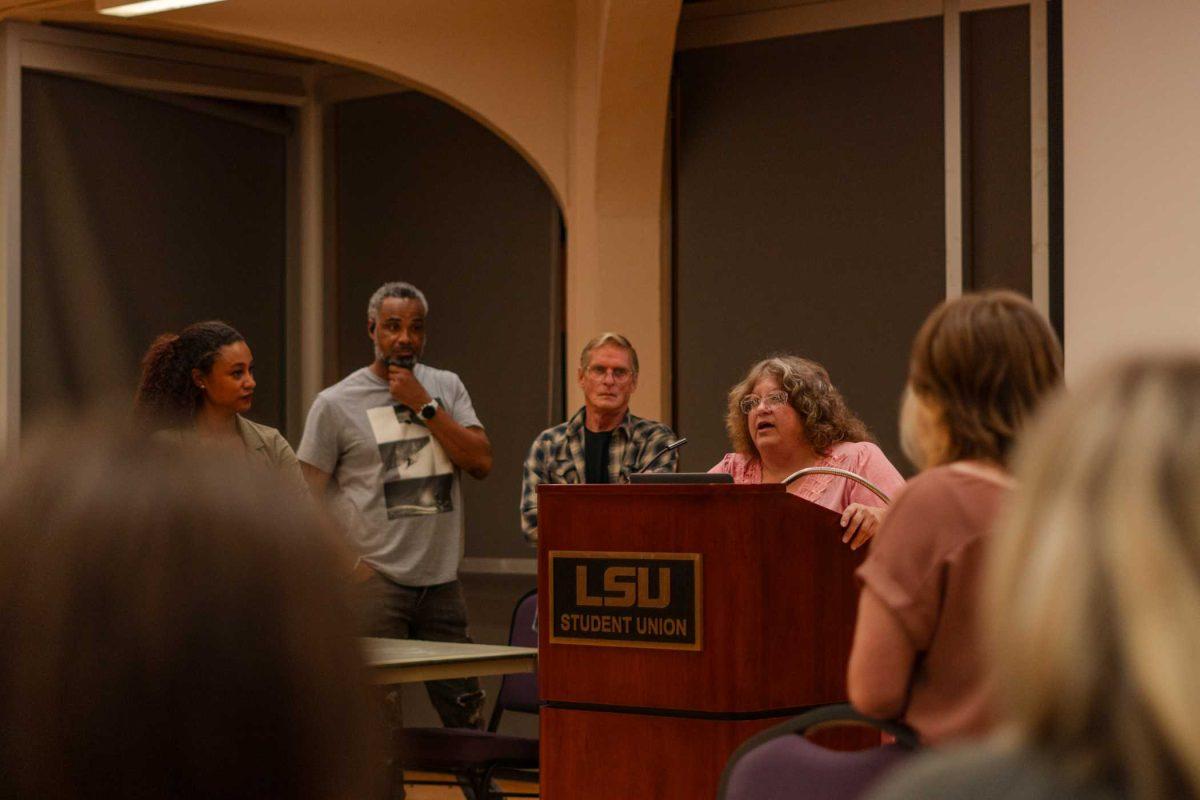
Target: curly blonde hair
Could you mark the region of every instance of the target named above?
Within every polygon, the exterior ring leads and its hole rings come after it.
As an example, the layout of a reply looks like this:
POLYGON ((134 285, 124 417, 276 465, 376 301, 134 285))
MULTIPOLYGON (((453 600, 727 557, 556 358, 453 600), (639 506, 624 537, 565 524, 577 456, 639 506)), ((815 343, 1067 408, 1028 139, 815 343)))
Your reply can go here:
POLYGON ((756 458, 760 456, 750 435, 747 418, 740 410, 741 400, 751 394, 756 383, 766 375, 773 376, 788 396, 789 405, 796 410, 802 424, 805 438, 818 454, 826 456, 833 445, 842 442, 873 441, 865 424, 851 411, 840 393, 833 385, 825 368, 813 361, 792 355, 778 355, 763 360, 752 366, 742 381, 734 385, 729 392, 726 429, 735 452, 756 458))

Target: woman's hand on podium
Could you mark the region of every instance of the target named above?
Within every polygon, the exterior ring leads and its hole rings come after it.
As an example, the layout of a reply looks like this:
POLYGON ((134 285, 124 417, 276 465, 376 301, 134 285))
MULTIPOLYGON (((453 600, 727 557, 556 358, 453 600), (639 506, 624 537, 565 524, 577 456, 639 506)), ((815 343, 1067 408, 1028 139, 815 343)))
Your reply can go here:
POLYGON ((869 506, 859 503, 852 503, 843 512, 841 518, 841 525, 846 529, 843 538, 843 543, 849 543, 853 551, 857 549, 873 538, 881 523, 885 512, 885 508, 869 506))

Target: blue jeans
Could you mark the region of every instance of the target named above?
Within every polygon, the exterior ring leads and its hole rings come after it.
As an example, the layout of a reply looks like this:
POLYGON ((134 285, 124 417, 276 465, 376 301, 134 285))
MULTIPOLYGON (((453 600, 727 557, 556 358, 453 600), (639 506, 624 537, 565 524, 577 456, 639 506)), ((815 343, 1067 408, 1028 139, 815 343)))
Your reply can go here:
MULTIPOLYGON (((377 572, 356 587, 364 635, 376 637, 469 643, 465 598, 459 581, 430 586, 414 587, 398 584, 377 572)), ((446 727, 469 728, 483 728, 482 711, 484 696, 477 678, 461 678, 425 682, 425 686, 432 703, 446 727)), ((400 727, 399 687, 394 687, 386 695, 392 727, 400 727)))

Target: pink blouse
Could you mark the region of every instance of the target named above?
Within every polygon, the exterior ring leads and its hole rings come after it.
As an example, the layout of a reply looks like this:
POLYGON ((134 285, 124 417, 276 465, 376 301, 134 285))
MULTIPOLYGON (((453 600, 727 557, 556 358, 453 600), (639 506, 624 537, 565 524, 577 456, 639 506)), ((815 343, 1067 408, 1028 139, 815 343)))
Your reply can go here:
MULTIPOLYGON (((877 445, 869 442, 842 442, 832 446, 828 455, 820 459, 814 466, 834 467, 852 472, 870 481, 891 498, 904 486, 904 480, 877 445)), ((787 490, 793 494, 839 513, 854 502, 880 508, 885 504, 873 493, 861 484, 836 475, 817 474, 808 476, 792 483, 787 490)), ((758 458, 730 452, 709 471, 732 474, 735 483, 762 483, 762 464, 758 458)))
MULTIPOLYGON (((975 467, 966 461, 926 470, 914 478, 890 509, 856 575, 864 587, 886 606, 919 657, 914 661, 904 719, 930 744, 940 745, 954 738, 977 737, 990 731, 995 721, 991 686, 978 624, 979 588, 992 526, 1013 486, 1007 477, 975 467)), ((863 649, 877 649, 878 643, 871 643, 863 649)))

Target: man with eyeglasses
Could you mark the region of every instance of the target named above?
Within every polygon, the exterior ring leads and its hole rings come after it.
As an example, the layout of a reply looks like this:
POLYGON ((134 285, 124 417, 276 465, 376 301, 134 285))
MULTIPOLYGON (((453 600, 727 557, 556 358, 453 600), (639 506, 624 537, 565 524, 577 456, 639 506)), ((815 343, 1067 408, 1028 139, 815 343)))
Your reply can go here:
MULTIPOLYGON (((670 428, 663 423, 638 417, 629 412, 629 401, 637 387, 638 361, 635 349, 625 336, 607 331, 589 341, 581 353, 578 381, 585 397, 585 405, 566 422, 544 431, 535 439, 525 462, 521 501, 521 524, 527 542, 536 545, 538 524, 537 485, 542 484, 620 483, 649 463, 675 437, 670 428)), ((648 472, 670 472, 676 469, 677 451, 672 451, 653 463, 648 472)))

